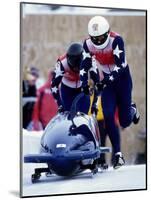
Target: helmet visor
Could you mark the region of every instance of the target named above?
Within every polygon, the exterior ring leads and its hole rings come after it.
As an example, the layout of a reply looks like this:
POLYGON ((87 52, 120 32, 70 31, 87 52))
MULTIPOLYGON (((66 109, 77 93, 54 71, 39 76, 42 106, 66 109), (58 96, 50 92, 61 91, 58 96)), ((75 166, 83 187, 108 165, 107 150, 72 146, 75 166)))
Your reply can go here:
POLYGON ((101 45, 105 43, 108 37, 109 32, 106 32, 105 34, 98 36, 90 36, 91 41, 96 45, 101 45))

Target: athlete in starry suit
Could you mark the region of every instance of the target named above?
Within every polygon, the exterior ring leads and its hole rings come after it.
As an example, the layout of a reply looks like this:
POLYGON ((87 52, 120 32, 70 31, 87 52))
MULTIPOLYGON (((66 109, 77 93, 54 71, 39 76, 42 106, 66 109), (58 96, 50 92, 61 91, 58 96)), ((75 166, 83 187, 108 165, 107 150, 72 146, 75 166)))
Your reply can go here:
MULTIPOLYGON (((133 120, 136 125, 138 122, 140 117, 136 105, 132 101, 132 80, 128 64, 126 58, 123 38, 119 34, 115 32, 110 31, 110 27, 108 21, 104 17, 100 16, 95 16, 89 21, 88 26, 88 30, 89 36, 84 42, 83 47, 87 55, 87 61, 88 63, 93 62, 99 70, 101 82, 98 85, 98 89, 102 91, 101 93, 102 105, 105 122, 105 127, 110 139, 112 144, 115 157, 114 163, 113 165, 115 169, 121 166, 125 163, 123 156, 121 152, 119 128, 115 122, 115 112, 117 108, 118 110, 119 122, 121 127, 125 128, 129 126, 133 120)), ((81 64, 80 74, 82 73, 84 74, 87 70, 87 64, 86 62, 81 64)), ((83 88, 86 82, 87 76, 81 78, 83 88)))
MULTIPOLYGON (((82 76, 86 73, 80 69, 81 62, 85 63, 85 53, 81 44, 77 43, 72 43, 69 47, 66 54, 58 58, 55 68, 54 73, 54 75, 52 79, 51 90, 53 95, 56 100, 59 107, 59 111, 69 111, 71 107, 73 101, 76 96, 82 92, 86 93, 85 94, 83 98, 81 98, 78 104, 78 111, 83 112, 87 114, 89 110, 90 104, 90 100, 89 91, 87 91, 88 85, 87 87, 88 81, 82 83, 85 83, 82 89, 82 84, 81 79, 80 81, 80 76, 82 76)), ((94 67, 91 63, 87 63, 88 72, 91 73, 90 74, 90 78, 96 83, 100 82, 99 81, 99 74, 98 69, 94 67)), ((87 76, 88 73, 85 75, 87 76)), ((88 80, 88 76, 87 79, 88 80)))

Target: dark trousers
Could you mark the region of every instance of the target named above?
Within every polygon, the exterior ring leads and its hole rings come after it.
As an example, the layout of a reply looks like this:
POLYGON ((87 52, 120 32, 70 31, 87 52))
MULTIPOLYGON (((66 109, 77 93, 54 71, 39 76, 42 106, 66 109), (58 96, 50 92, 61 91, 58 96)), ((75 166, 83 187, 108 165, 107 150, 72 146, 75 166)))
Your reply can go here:
POLYGON ((116 124, 115 119, 115 112, 118 107, 118 114, 120 125, 124 128, 128 127, 131 123, 133 118, 132 113, 131 105, 132 81, 130 73, 128 66, 117 80, 116 80, 110 85, 104 88, 101 95, 103 112, 104 116, 105 124, 106 131, 111 141, 113 148, 114 153, 121 151, 120 144, 120 137, 119 128, 116 124))
MULTIPOLYGON (((71 88, 67 86, 62 83, 61 86, 61 96, 62 104, 65 110, 68 111, 70 110, 72 103, 76 96, 77 97, 81 92, 81 88, 71 88)), ((89 109, 90 105, 90 96, 88 95, 84 95, 79 101, 77 104, 77 111, 84 112, 82 113, 88 114, 89 109)))

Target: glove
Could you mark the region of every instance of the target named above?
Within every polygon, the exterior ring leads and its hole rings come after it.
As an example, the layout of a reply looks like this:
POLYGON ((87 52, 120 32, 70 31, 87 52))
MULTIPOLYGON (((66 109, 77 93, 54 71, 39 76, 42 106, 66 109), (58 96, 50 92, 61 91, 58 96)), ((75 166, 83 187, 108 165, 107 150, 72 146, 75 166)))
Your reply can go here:
POLYGON ((58 113, 61 113, 65 111, 62 105, 60 105, 58 109, 58 113))
POLYGON ((98 92, 98 93, 102 92, 102 91, 106 86, 107 85, 102 82, 100 82, 96 84, 96 88, 98 92))
POLYGON ((97 105, 95 104, 93 105, 92 105, 91 109, 91 113, 97 115, 98 111, 97 105))
POLYGON ((86 95, 89 95, 90 93, 89 86, 88 85, 84 87, 80 90, 86 95))

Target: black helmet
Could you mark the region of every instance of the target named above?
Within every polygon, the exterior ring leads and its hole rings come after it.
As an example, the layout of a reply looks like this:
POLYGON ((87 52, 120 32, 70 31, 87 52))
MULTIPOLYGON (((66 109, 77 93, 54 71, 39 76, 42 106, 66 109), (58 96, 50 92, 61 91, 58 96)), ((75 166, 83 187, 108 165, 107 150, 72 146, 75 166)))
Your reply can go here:
POLYGON ((81 44, 79 43, 72 43, 68 49, 67 52, 67 62, 69 66, 73 71, 78 72, 80 68, 80 66, 83 56, 83 48, 81 44))

